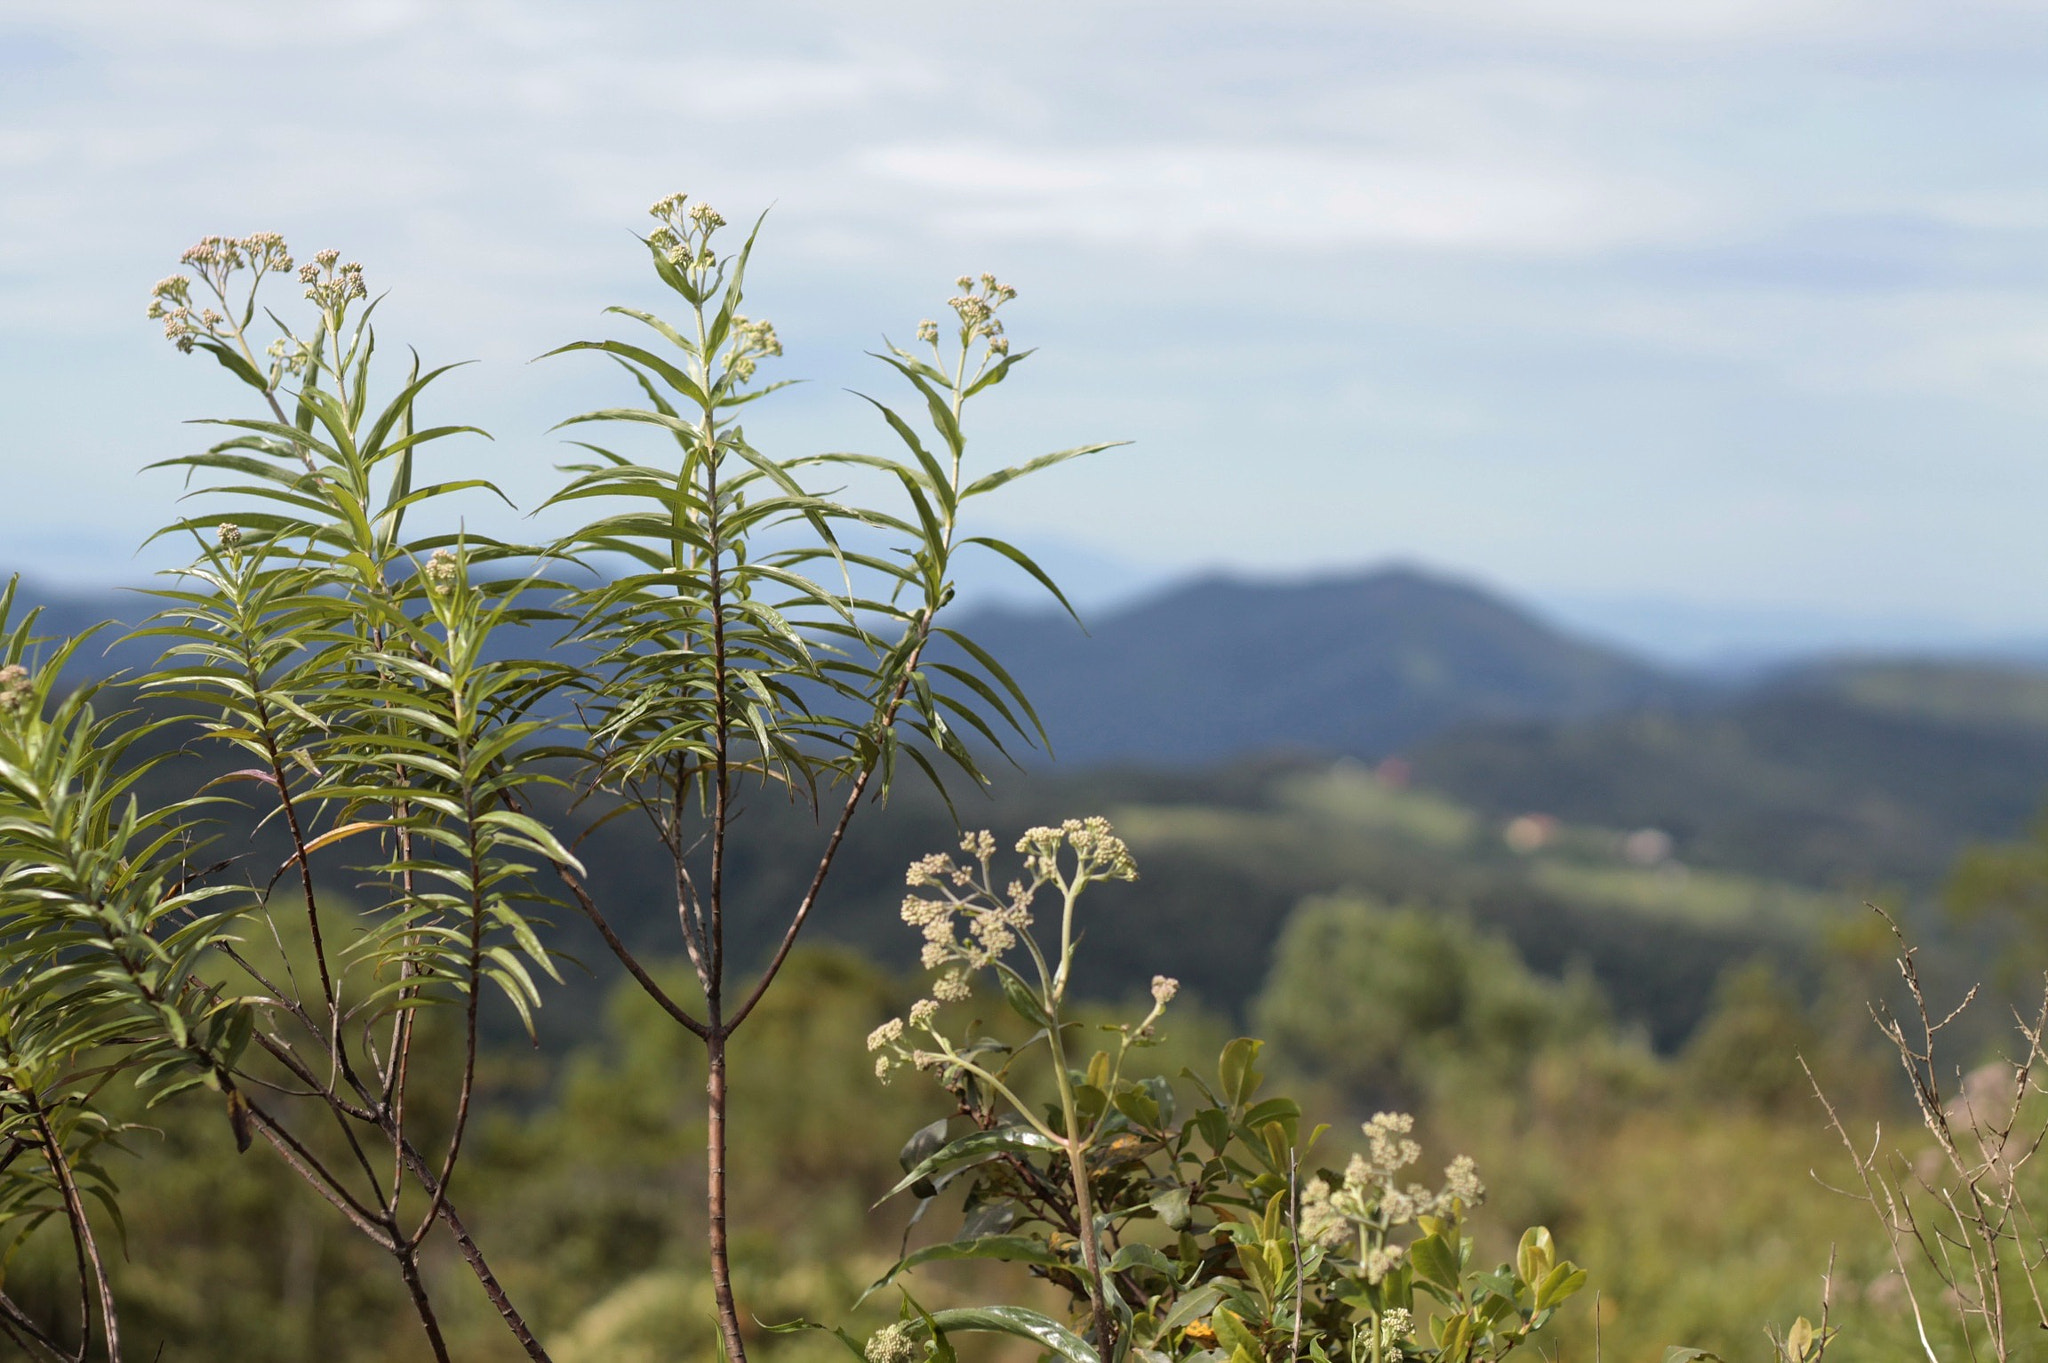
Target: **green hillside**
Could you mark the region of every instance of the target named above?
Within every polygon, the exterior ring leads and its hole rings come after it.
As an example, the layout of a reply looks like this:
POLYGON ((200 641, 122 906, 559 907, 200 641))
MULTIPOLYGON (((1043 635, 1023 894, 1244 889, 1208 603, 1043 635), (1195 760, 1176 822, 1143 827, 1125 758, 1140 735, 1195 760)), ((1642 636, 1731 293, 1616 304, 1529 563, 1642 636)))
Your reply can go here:
MULTIPOLYGON (((1107 772, 1009 778, 989 801, 970 797, 960 814, 967 826, 1007 831, 1085 811, 1108 814, 1139 856, 1144 878, 1119 893, 1117 914, 1092 926, 1082 985, 1104 997, 1139 988, 1156 970, 1175 975, 1206 1003, 1240 1017, 1261 982, 1287 916, 1305 897, 1347 890, 1460 918, 1504 934, 1536 969, 1556 976, 1579 964, 1599 979, 1622 1017, 1643 1024, 1661 1045, 1676 1045, 1707 1008, 1717 977, 1729 965, 1763 953, 1797 968, 1821 924, 1856 901, 1737 871, 1631 863, 1624 855, 1625 829, 1559 824, 1541 848, 1523 854, 1507 846, 1501 820, 1439 794, 1400 788, 1353 761, 1238 766, 1200 773, 1107 772)), ((896 920, 905 863, 957 840, 947 809, 926 791, 907 787, 853 836, 815 923, 819 933, 857 946, 889 969, 909 968, 916 944, 896 920)), ((614 902, 632 907, 620 926, 629 941, 672 951, 672 919, 660 888, 598 834, 590 857, 614 902)), ((790 902, 802 857, 770 854, 737 865, 739 949, 765 953, 778 929, 771 906, 790 902)), ((762 803, 746 817, 774 824, 776 845, 793 849, 817 834, 787 806, 762 803)), ((604 948, 574 923, 566 931, 582 958, 601 963, 604 948)))

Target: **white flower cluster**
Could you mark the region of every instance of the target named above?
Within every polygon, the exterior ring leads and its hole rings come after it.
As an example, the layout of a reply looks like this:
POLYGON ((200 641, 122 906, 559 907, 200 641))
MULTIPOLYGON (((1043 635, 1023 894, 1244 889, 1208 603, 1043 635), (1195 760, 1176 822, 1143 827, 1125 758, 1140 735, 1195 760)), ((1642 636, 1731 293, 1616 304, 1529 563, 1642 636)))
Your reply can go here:
MULTIPOLYGON (((264 273, 290 271, 294 262, 281 235, 272 232, 259 232, 242 238, 208 235, 182 254, 181 263, 193 270, 223 304, 231 276, 244 269, 254 270, 259 280, 264 273)), ((233 333, 224 331, 229 318, 211 306, 194 307, 191 294, 193 278, 178 273, 159 281, 152 289, 146 316, 164 322, 165 336, 188 354, 200 338, 220 338, 233 333)))
POLYGON ((864 1349, 866 1363, 916 1363, 926 1352, 905 1323, 896 1323, 885 1327, 870 1337, 864 1349))
MULTIPOLYGON (((935 1025, 941 1004, 971 998, 971 974, 995 965, 1016 946, 1033 921, 1031 908, 1039 891, 1050 883, 1069 893, 1091 879, 1135 879, 1136 869, 1128 849, 1103 818, 1092 818, 1029 830, 1015 845, 1030 872, 1030 880, 1013 879, 998 893, 991 866, 999 847, 992 832, 963 833, 958 854, 933 853, 909 864, 905 883, 913 890, 900 905, 903 921, 922 933, 921 967, 936 972, 929 997, 916 1001, 905 1019, 893 1019, 869 1035, 869 1050, 885 1052, 876 1061, 877 1076, 886 1079, 893 1066, 906 1061, 927 1069, 943 1064, 946 1057, 936 1052, 909 1050, 902 1040, 906 1026, 940 1041, 935 1025), (1072 876, 1063 873, 1062 856, 1072 852, 1072 876)), ((1178 991, 1178 981, 1159 975, 1152 980, 1153 1013, 1146 1026, 1178 991)))
POLYGON ((732 341, 727 357, 727 367, 743 382, 752 379, 759 359, 781 356, 783 352, 772 322, 735 315, 732 321, 732 341))
POLYGON ((34 687, 27 669, 17 664, 9 664, 0 668, 0 715, 12 715, 24 709, 32 696, 34 687))
MULTIPOLYGON (((964 275, 957 278, 956 285, 963 292, 947 301, 959 320, 961 344, 969 346, 977 339, 986 338, 990 351, 998 355, 1007 354, 1009 345, 998 310, 1017 295, 1014 288, 998 281, 992 274, 984 272, 978 279, 964 275)), ((932 325, 931 343, 936 343, 937 327, 932 325)), ((925 328, 920 326, 920 339, 925 339, 925 328)))
POLYGON ((459 578, 461 565, 457 554, 445 548, 435 550, 420 571, 430 592, 437 595, 444 594, 453 589, 459 578))
POLYGON ((650 206, 649 213, 660 225, 646 239, 671 264, 688 270, 713 271, 718 263, 710 243, 711 236, 727 221, 706 203, 692 204, 686 194, 678 192, 667 196, 650 206))
POLYGON ((1378 1316, 1375 1326, 1381 1347, 1375 1354, 1387 1363, 1399 1363, 1403 1356, 1402 1344, 1412 1343, 1414 1327, 1411 1312, 1402 1308, 1390 1308, 1378 1316))
POLYGON ((922 931, 925 940, 920 957, 924 969, 946 971, 932 986, 937 1000, 956 1001, 970 997, 969 973, 991 966, 1017 944, 1017 934, 1031 925, 1030 905, 1038 887, 1013 880, 1000 898, 993 893, 990 866, 997 847, 991 832, 964 834, 959 849, 973 861, 964 867, 947 854, 930 854, 909 865, 905 881, 913 888, 938 889, 944 898, 935 899, 913 894, 905 897, 900 912, 905 923, 922 931), (956 931, 956 918, 964 921, 967 931, 964 940, 956 931))
MULTIPOLYGON (((1413 1115, 1381 1112, 1375 1115, 1363 1128, 1370 1149, 1370 1175, 1377 1178, 1390 1177, 1418 1161, 1421 1154, 1421 1146, 1410 1137, 1414 1122, 1413 1115)), ((1354 1155, 1353 1168, 1361 1167, 1362 1158, 1354 1155)))
POLYGON ((303 266, 298 273, 299 281, 308 286, 304 295, 326 313, 335 314, 345 309, 349 302, 368 297, 361 264, 356 262, 340 263, 340 253, 332 248, 315 253, 314 263, 303 266))
POLYGON ((180 274, 166 277, 153 286, 146 316, 153 320, 163 319, 166 339, 173 341, 181 351, 189 353, 200 336, 210 335, 225 318, 211 308, 196 311, 191 307, 190 291, 193 281, 187 276, 180 274))
POLYGON ((239 548, 243 539, 243 533, 239 525, 232 522, 221 522, 217 529, 217 540, 220 547, 231 552, 239 548))
MULTIPOLYGON (((1486 1193, 1470 1157, 1460 1155, 1444 1170, 1444 1186, 1436 1192, 1417 1182, 1401 1183, 1402 1173, 1421 1158, 1421 1146, 1412 1139, 1413 1116, 1382 1112, 1363 1125, 1368 1151, 1351 1156, 1339 1187, 1333 1188, 1323 1177, 1312 1178, 1302 1190, 1299 1225, 1304 1238, 1331 1248, 1344 1244, 1360 1229, 1381 1233, 1424 1217, 1453 1214, 1480 1202, 1486 1193)), ((1382 1243, 1366 1247, 1362 1265, 1367 1281, 1377 1283, 1398 1263, 1402 1247, 1382 1243)))
POLYGON ((1027 830, 1014 849, 1026 858, 1026 867, 1040 884, 1055 883, 1070 889, 1081 882, 1097 880, 1136 880, 1136 866, 1125 843, 1115 835, 1108 820, 1098 816, 1080 820, 1068 819, 1057 827, 1041 826, 1027 830), (1060 857, 1063 845, 1073 852, 1077 869, 1071 881, 1061 876, 1060 857))

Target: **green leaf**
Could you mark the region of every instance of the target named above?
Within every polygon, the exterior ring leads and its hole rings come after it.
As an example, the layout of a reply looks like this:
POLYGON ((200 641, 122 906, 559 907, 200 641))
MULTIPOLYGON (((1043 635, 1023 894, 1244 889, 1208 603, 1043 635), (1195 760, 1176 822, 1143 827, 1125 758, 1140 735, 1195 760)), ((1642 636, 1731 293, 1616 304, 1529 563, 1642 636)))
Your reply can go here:
POLYGON ((830 1327, 801 1318, 777 1324, 769 1324, 756 1318, 756 1323, 767 1333, 791 1333, 803 1331, 819 1331, 831 1334, 858 1359, 866 1363, 865 1347, 842 1327, 830 1327))
POLYGON ((1149 1131, 1157 1131, 1160 1126, 1160 1110, 1157 1101, 1146 1091, 1133 1087, 1115 1094, 1114 1103, 1116 1108, 1138 1126, 1149 1131))
POLYGON ((1206 1315, 1223 1299, 1223 1289, 1213 1284, 1208 1284, 1182 1296, 1161 1323, 1161 1334, 1167 1334, 1206 1315))
POLYGON ((1589 1278, 1586 1271, 1568 1261, 1555 1266, 1535 1289, 1535 1309, 1540 1310, 1552 1309, 1582 1289, 1589 1278))
POLYGON ((1549 1274, 1555 1261, 1555 1250, 1551 1234, 1546 1227, 1537 1226, 1526 1229, 1518 1245, 1516 1265, 1518 1276, 1533 1288, 1549 1274))
POLYGON ((1107 1267, 1109 1272, 1118 1272, 1141 1267, 1164 1275, 1171 1279, 1178 1279, 1177 1267, 1156 1248, 1150 1245, 1134 1242, 1122 1246, 1111 1260, 1107 1267))
POLYGON ((1247 1103, 1263 1081, 1263 1075, 1253 1067, 1264 1042, 1254 1038, 1238 1037, 1226 1044, 1220 1056, 1218 1070, 1222 1095, 1231 1106, 1238 1107, 1247 1103))
POLYGON ((940 1172, 992 1158, 1005 1153, 1048 1153, 1063 1150, 1063 1144, 1031 1128, 1019 1127, 972 1133, 952 1142, 917 1164, 894 1186, 875 1205, 940 1172))
POLYGON ((1424 1280, 1453 1292, 1459 1288, 1460 1267, 1457 1257, 1441 1235, 1432 1234, 1419 1239, 1410 1246, 1408 1256, 1416 1271, 1424 1280))
POLYGON ((993 1235, 965 1241, 947 1241, 924 1247, 902 1258, 864 1291, 854 1304, 856 1308, 903 1273, 927 1263, 977 1259, 1029 1264, 1052 1268, 1073 1269, 1073 1261, 1054 1253, 1042 1240, 1026 1235, 993 1235))
POLYGON ((1149 1204, 1168 1228, 1177 1231, 1185 1229, 1190 1221, 1189 1191, 1186 1187, 1177 1186, 1154 1197, 1149 1204))
POLYGON ((1233 1352, 1242 1348, 1252 1359, 1262 1359, 1263 1351, 1257 1335, 1249 1328, 1238 1314, 1226 1306, 1220 1306, 1210 1315, 1210 1323, 1217 1335, 1220 1346, 1233 1352))
POLYGON ((1005 998, 1015 1013, 1035 1027, 1050 1028, 1055 1023, 1037 994, 1014 970, 998 962, 997 969, 1005 998))
POLYGON ((1057 584, 1031 557, 1005 541, 983 536, 973 536, 962 539, 961 544, 986 548, 1010 560, 1047 590, 1078 625, 1082 623, 1077 611, 1057 584))
POLYGON ((1070 1363, 1102 1363, 1095 1350, 1065 1326, 1038 1312, 1013 1306, 944 1309, 931 1314, 932 1328, 950 1332, 988 1332, 1008 1334, 1033 1342, 1070 1363))

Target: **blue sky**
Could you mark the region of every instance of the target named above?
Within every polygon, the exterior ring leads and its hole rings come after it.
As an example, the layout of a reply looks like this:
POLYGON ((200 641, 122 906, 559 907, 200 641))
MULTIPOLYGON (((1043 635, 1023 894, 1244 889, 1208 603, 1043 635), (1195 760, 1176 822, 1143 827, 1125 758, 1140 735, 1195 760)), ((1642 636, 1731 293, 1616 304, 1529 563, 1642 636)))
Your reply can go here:
POLYGON ((181 420, 234 409, 226 377, 166 346, 141 315, 149 286, 200 233, 281 230, 301 254, 333 244, 387 290, 385 339, 476 364, 450 383, 436 415, 488 426, 498 439, 464 453, 530 503, 560 452, 551 421, 617 395, 598 366, 530 357, 598 328, 603 304, 652 300, 631 238, 649 200, 682 188, 738 219, 771 204, 752 302, 778 324, 799 389, 754 434, 804 448, 880 443, 847 388, 883 382, 861 351, 936 311, 956 273, 991 269, 1019 288, 1011 333, 1042 350, 987 415, 990 457, 1113 437, 1135 445, 1050 475, 1005 505, 1003 529, 1075 567, 1084 590, 1208 566, 1293 574, 1402 557, 1598 614, 1605 602, 1992 634, 2048 630, 2048 10, 2026 3, 1788 0, 1393 0, 1247 4, 471 3, 13 3, 0 10, 1 565, 52 579, 124 581, 156 563, 133 546, 171 513, 175 480, 135 470, 198 442, 181 420))

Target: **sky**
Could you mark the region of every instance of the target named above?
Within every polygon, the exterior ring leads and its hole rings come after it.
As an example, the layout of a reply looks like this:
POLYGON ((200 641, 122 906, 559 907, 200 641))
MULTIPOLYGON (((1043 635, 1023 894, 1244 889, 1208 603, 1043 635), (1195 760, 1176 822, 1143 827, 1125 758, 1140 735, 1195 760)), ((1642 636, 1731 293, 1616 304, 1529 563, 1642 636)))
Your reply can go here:
POLYGON ((143 316, 149 288, 200 234, 281 231, 302 257, 328 245, 365 264, 387 348, 476 363, 451 375, 430 414, 493 432, 444 455, 451 475, 483 470, 530 508, 566 454, 554 421, 621 397, 616 373, 586 358, 533 359, 563 341, 607 334, 604 305, 660 303, 634 234, 651 200, 680 189, 742 222, 767 209, 748 302, 784 339, 779 375, 809 380, 766 403, 749 432, 784 449, 879 448, 886 434, 848 388, 886 395, 888 375, 862 353, 939 312, 957 274, 991 270, 1018 289, 1009 331, 1037 353, 977 418, 977 451, 992 460, 1109 438, 1133 443, 1020 485, 993 525, 1061 566, 1089 600, 1210 568, 1288 577, 1399 559, 1474 578, 1619 635, 1810 628, 1959 638, 2048 634, 2048 6, 1987 0, 1346 0, 1342 3, 619 3, 112 3, 11 0, 0 9, 0 566, 54 582, 130 582, 169 558, 138 543, 177 512, 178 478, 141 468, 204 443, 189 418, 242 414, 241 391, 208 360, 178 355, 143 316))

